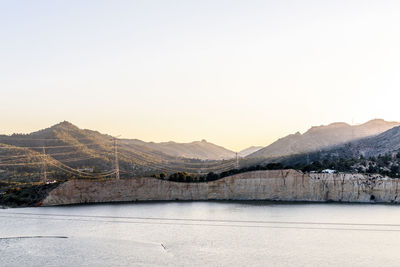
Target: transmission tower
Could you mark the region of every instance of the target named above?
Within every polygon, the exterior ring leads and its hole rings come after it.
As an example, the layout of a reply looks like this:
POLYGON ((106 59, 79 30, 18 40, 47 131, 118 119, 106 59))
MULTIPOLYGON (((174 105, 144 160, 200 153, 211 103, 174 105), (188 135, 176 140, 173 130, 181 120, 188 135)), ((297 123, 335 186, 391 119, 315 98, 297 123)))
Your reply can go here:
POLYGON ((114 157, 115 163, 114 161, 116 175, 116 179, 119 180, 120 178, 119 164, 118 159, 117 142, 117 138, 114 138, 114 155, 115 159, 114 157))
POLYGON ((42 183, 46 184, 47 182, 47 173, 46 158, 46 154, 44 146, 42 149, 42 166, 41 170, 42 178, 42 183))

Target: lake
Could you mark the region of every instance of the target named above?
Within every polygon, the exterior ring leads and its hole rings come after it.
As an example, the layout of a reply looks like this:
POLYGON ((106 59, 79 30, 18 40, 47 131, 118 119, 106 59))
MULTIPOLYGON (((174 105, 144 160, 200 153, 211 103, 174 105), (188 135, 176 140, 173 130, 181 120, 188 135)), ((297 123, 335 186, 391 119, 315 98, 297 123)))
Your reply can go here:
POLYGON ((400 264, 400 206, 392 205, 346 204, 282 204, 267 202, 150 202, 144 203, 110 204, 10 209, 0 209, 0 250, 1 266, 262 266, 395 266, 400 264))

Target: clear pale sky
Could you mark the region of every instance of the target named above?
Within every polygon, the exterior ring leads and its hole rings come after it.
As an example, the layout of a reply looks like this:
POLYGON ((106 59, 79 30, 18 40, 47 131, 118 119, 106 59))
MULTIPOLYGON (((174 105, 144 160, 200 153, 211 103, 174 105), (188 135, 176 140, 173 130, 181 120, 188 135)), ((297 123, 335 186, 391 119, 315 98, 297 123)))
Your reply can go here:
POLYGON ((67 120, 83 128, 95 129, 105 133, 150 141, 170 141, 186 142, 203 139, 237 150, 253 145, 267 145, 282 136, 314 126, 339 121, 360 123, 375 118, 400 121, 400 1, 371 1, 361 0, 269 1, 167 0, 153 1, 47 0, 2 0, 0 6, 0 132, 5 134, 34 131, 67 120))

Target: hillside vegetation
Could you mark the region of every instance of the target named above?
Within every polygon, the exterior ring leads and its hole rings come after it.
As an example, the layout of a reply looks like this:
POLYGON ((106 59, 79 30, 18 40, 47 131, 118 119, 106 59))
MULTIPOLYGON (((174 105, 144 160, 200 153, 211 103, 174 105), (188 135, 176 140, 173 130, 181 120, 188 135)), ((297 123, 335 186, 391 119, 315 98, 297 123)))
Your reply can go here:
POLYGON ((305 171, 320 171, 324 169, 332 169, 344 172, 377 173, 387 175, 391 177, 399 177, 400 155, 400 127, 395 127, 379 135, 362 139, 344 144, 335 146, 331 148, 315 152, 307 153, 274 159, 275 162, 280 162, 283 166, 288 166, 305 171))
MULTIPOLYGON (((73 178, 91 178, 97 174, 102 177, 107 174, 109 178, 115 168, 114 138, 110 135, 102 134, 96 131, 81 129, 68 122, 63 122, 48 128, 29 134, 15 134, 8 136, 0 135, 0 181, 25 182, 39 182, 43 173, 42 169, 45 161, 46 172, 49 179, 63 180, 73 178)), ((205 141, 186 144, 170 143, 148 143, 138 140, 119 139, 117 145, 119 164, 122 177, 130 177, 149 174, 160 171, 164 171, 170 173, 178 171, 184 171, 196 173, 230 168, 234 165, 233 160, 213 160, 213 158, 228 159, 233 152, 205 141), (184 156, 195 156, 200 154, 200 158, 185 158, 184 156), (202 160, 208 156, 212 160, 202 160)))
POLYGON ((344 123, 334 123, 324 126, 313 127, 303 134, 298 133, 287 136, 278 140, 272 144, 249 155, 248 158, 260 158, 267 159, 276 158, 305 153, 322 150, 334 146, 357 140, 368 137, 371 137, 382 133, 400 125, 400 122, 388 122, 380 119, 376 119, 360 125, 351 126, 351 125, 344 123))

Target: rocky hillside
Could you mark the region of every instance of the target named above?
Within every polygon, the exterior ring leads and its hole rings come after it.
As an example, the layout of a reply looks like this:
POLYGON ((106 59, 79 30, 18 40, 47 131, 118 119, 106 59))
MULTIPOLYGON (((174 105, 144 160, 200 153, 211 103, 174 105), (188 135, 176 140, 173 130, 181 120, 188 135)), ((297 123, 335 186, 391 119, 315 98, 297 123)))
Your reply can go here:
POLYGON ((349 145, 345 146, 345 149, 349 148, 353 154, 357 154, 361 155, 365 157, 370 157, 391 153, 400 150, 400 127, 396 127, 383 133, 373 137, 367 138, 354 142, 350 143, 349 145))
POLYGON ((400 150, 400 127, 395 127, 385 132, 373 137, 369 137, 339 145, 323 150, 317 152, 295 155, 291 157, 287 157, 286 161, 292 159, 300 159, 297 161, 304 161, 308 158, 309 161, 339 158, 365 158, 376 157, 380 155, 386 155, 394 153, 397 154, 400 150))
MULTIPOLYGON (((106 172, 113 169, 114 155, 113 137, 96 131, 81 129, 66 121, 45 129, 29 134, 0 135, 0 180, 9 180, 18 182, 39 181, 43 159, 43 147, 45 151, 49 177, 65 176, 62 171, 66 168, 63 164, 75 169, 84 169, 93 172, 106 172)), ((118 151, 121 174, 132 175, 150 173, 158 171, 174 172, 180 170, 184 171, 197 172, 201 171, 204 165, 212 164, 217 168, 219 164, 215 161, 234 157, 235 153, 205 141, 181 144, 171 142, 165 143, 149 143, 138 140, 124 140, 118 140, 118 151)), ((224 167, 229 167, 223 160, 224 167)))
POLYGON ((153 142, 145 142, 138 140, 132 140, 126 139, 122 142, 127 145, 140 145, 154 151, 159 151, 165 154, 176 157, 193 159, 208 160, 216 160, 231 159, 235 157, 235 152, 232 151, 225 148, 206 141, 206 140, 199 141, 195 141, 190 143, 177 143, 172 141, 168 142, 155 143, 153 142))
POLYGON ((395 178, 400 178, 400 127, 396 127, 374 137, 369 137, 333 147, 328 149, 314 152, 296 155, 275 159, 275 162, 279 162, 281 166, 292 167, 306 171, 321 171, 325 169, 331 169, 342 172, 363 173, 377 173, 395 178))
POLYGON ((382 133, 397 126, 400 126, 400 122, 388 122, 380 119, 376 119, 360 125, 356 125, 352 126, 345 123, 335 123, 325 126, 313 127, 303 134, 298 133, 287 136, 278 140, 272 144, 248 156, 248 158, 274 158, 316 151, 367 137, 371 137, 382 133))

